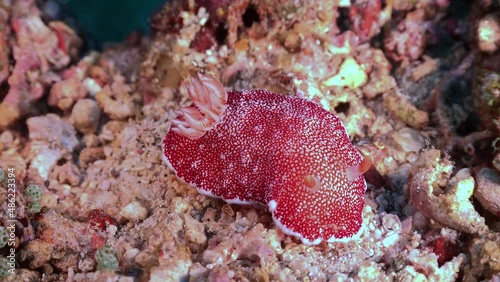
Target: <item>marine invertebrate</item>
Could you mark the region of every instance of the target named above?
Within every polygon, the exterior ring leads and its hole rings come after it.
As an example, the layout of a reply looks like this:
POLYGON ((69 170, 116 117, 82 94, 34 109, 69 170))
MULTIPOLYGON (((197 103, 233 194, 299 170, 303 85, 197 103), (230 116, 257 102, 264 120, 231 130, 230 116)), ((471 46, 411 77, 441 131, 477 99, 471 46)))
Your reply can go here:
POLYGON ((27 184, 26 190, 25 188, 24 193, 28 196, 30 203, 29 208, 30 206, 30 212, 36 213, 40 212, 42 207, 41 203, 41 199, 43 195, 43 191, 42 187, 36 184, 27 184))
POLYGON ((29 183, 24 192, 31 200, 32 201, 40 201, 43 194, 43 190, 39 185, 33 184, 31 183, 30 185, 29 183))
POLYGON ((264 203, 269 207, 276 225, 286 233, 300 238, 304 244, 318 244, 324 239, 330 242, 348 239, 360 233, 366 183, 362 174, 370 167, 371 161, 360 154, 351 143, 340 119, 313 102, 300 98, 281 95, 264 90, 250 90, 226 92, 221 83, 212 77, 198 75, 199 79, 192 79, 187 89, 195 105, 177 110, 178 116, 172 122, 172 126, 163 141, 163 160, 179 177, 205 195, 220 198, 229 203, 245 204, 264 203))
POLYGON ((6 246, 8 242, 9 236, 9 234, 5 227, 1 226, 0 227, 0 249, 6 246))
POLYGON ((12 269, 9 267, 9 263, 10 263, 8 259, 2 256, 1 258, 0 256, 0 278, 5 278, 9 276, 11 274, 9 270, 12 269))
POLYGON ((0 183, 4 182, 5 178, 5 172, 0 166, 0 183))
POLYGON ((112 247, 108 246, 109 245, 104 245, 96 251, 95 256, 94 256, 97 263, 97 268, 98 270, 109 269, 114 271, 118 268, 119 264, 116 254, 112 247))

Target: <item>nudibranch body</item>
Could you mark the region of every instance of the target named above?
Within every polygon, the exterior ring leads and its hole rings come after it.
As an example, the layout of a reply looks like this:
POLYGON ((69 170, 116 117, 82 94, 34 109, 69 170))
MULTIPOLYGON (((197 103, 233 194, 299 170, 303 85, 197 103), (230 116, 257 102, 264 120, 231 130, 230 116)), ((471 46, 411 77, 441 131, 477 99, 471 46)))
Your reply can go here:
POLYGON ((172 121, 172 126, 163 141, 163 160, 179 177, 205 195, 220 198, 229 203, 243 204, 264 203, 269 207, 275 224, 287 234, 299 237, 304 244, 315 245, 324 240, 330 242, 347 240, 358 235, 362 228, 362 214, 366 184, 363 174, 371 164, 368 158, 364 159, 351 143, 340 119, 313 102, 300 98, 281 95, 264 90, 226 92, 223 86, 216 79, 200 74, 198 79, 192 79, 187 88, 194 105, 175 111, 179 115, 172 121))

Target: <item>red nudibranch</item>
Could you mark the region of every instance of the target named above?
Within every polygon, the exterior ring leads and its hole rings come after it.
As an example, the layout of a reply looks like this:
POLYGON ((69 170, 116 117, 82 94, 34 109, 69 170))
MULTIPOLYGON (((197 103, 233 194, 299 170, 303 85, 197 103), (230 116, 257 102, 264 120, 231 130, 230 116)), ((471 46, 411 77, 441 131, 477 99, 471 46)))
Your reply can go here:
POLYGON ((323 239, 330 242, 347 240, 360 235, 362 227, 362 214, 366 184, 363 174, 371 164, 369 157, 364 159, 351 143, 340 119, 313 102, 300 98, 281 95, 264 90, 250 90, 227 92, 219 81, 209 76, 199 75, 188 83, 187 88, 194 105, 176 110, 178 116, 171 121, 171 128, 165 137, 162 146, 164 162, 175 172, 178 177, 197 189, 201 194, 222 199, 231 204, 248 204, 263 203, 269 207, 275 224, 286 234, 299 237, 305 245, 318 245, 323 239))

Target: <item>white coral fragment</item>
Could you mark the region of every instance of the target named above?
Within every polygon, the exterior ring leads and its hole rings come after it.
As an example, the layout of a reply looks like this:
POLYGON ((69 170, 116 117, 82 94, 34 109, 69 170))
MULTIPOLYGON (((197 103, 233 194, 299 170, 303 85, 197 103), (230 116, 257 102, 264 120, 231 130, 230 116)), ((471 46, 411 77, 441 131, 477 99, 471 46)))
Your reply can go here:
POLYGON ((367 82, 367 75, 364 69, 358 64, 354 58, 348 57, 342 64, 338 73, 335 75, 325 80, 323 83, 325 86, 329 86, 348 87, 352 89, 355 89, 363 85, 367 82))
POLYGON ((39 173, 43 180, 47 180, 50 172, 58 161, 66 154, 70 153, 75 149, 78 144, 78 142, 74 128, 66 122, 60 119, 57 115, 52 114, 48 114, 45 116, 33 117, 28 119, 27 122, 29 132, 30 144, 31 168, 35 168, 39 173))
POLYGON ((453 167, 452 162, 446 158, 440 159, 440 151, 436 150, 428 150, 422 154, 412 169, 412 174, 410 180, 410 196, 412 204, 429 218, 451 228, 470 234, 479 234, 487 231, 488 227, 485 224, 485 220, 477 213, 469 199, 472 195, 474 188, 474 181, 468 169, 461 169, 454 177, 450 178, 453 167))

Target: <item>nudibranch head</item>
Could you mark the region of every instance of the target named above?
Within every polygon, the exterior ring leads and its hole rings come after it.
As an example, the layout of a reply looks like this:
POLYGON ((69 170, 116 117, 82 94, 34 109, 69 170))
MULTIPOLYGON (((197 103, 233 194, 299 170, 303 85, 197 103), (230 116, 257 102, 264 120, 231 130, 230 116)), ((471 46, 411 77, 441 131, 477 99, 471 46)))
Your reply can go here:
POLYGON ((276 94, 265 90, 227 92, 216 79, 201 75, 189 83, 188 92, 193 100, 193 106, 177 110, 178 117, 172 121, 172 127, 163 141, 163 158, 166 164, 183 180, 205 195, 220 198, 229 203, 250 204, 257 202, 267 204, 276 225, 287 234, 299 237, 306 244, 315 245, 324 240, 331 242, 351 239, 360 234, 362 227, 362 214, 366 184, 363 174, 371 164, 370 159, 364 159, 351 143, 340 119, 313 102, 304 99, 276 94))

